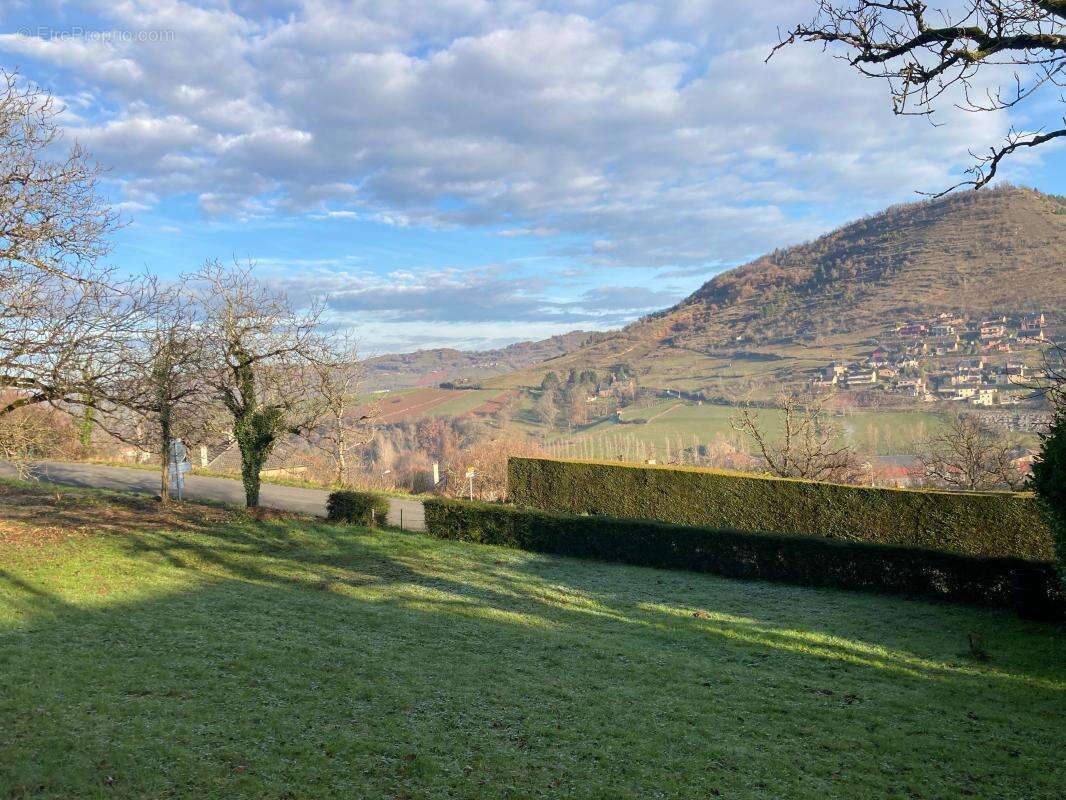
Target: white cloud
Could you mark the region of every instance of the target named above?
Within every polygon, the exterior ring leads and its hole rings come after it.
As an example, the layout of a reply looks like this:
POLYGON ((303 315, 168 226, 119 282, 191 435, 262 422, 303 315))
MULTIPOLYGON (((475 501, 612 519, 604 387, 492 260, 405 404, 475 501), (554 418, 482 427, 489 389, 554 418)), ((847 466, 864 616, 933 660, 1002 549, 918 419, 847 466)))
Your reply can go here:
POLYGON ((183 116, 173 115, 158 118, 140 110, 96 125, 83 123, 68 129, 67 134, 75 138, 92 152, 95 158, 107 164, 130 162, 137 164, 141 172, 152 173, 180 167, 186 167, 191 163, 188 156, 182 158, 179 154, 198 151, 203 145, 205 138, 211 135, 183 116), (178 161, 169 160, 178 157, 178 161))
POLYGON ((97 115, 80 103, 75 134, 113 168, 129 203, 144 206, 176 194, 193 194, 205 215, 244 218, 303 212, 378 221, 397 226, 494 226, 507 236, 565 237, 557 252, 595 265, 680 266, 730 262, 777 245, 812 236, 835 222, 911 196, 914 189, 940 189, 969 157, 966 149, 996 140, 1009 124, 1005 114, 973 116, 946 108, 939 127, 890 115, 885 88, 812 48, 793 47, 762 63, 778 29, 810 15, 809 2, 764 3, 760 12, 727 0, 623 3, 591 0, 455 0, 212 2, 102 1, 90 5, 117 29, 173 32, 166 42, 0 36, 0 50, 71 72, 102 105, 97 115))
POLYGON ((656 310, 682 299, 678 290, 652 289, 642 286, 606 286, 589 289, 574 299, 559 292, 564 283, 556 275, 521 272, 510 265, 492 265, 463 269, 394 270, 384 275, 334 261, 279 261, 257 262, 263 276, 294 297, 325 296, 332 316, 412 324, 433 323, 550 323, 570 328, 581 325, 604 328, 622 324, 637 315, 656 310))

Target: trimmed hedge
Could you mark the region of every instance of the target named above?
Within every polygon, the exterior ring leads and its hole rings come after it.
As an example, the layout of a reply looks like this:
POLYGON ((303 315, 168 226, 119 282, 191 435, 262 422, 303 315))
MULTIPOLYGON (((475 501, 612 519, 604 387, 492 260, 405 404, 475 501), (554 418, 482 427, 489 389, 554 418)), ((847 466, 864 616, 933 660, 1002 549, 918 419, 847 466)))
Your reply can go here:
POLYGON ((653 567, 709 572, 736 578, 773 580, 798 584, 900 594, 981 605, 1013 606, 1021 599, 1027 606, 1018 610, 1026 616, 1045 618, 1062 615, 1054 590, 1055 573, 1052 564, 1008 558, 979 558, 914 548, 834 540, 793 535, 755 533, 673 525, 652 521, 564 515, 500 505, 435 498, 424 501, 428 533, 440 538, 500 545, 560 555, 599 559, 653 567))
POLYGON ((659 521, 743 531, 762 531, 923 548, 971 555, 1051 561, 1055 554, 1050 531, 1032 495, 1004 492, 974 493, 870 488, 705 469, 539 459, 513 458, 509 459, 509 499, 517 505, 544 511, 659 521))
POLYGON ((327 502, 327 520, 367 526, 373 526, 383 523, 386 519, 389 508, 388 501, 384 497, 370 493, 353 491, 337 491, 330 493, 327 502))

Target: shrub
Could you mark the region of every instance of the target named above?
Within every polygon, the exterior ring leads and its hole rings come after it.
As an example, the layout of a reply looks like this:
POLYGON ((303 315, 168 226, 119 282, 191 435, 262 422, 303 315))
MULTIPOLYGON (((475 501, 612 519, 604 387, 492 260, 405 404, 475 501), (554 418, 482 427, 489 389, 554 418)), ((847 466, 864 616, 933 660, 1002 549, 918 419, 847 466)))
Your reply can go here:
POLYGON ((1008 558, 972 557, 923 549, 780 534, 768 534, 672 525, 654 521, 563 515, 508 506, 434 498, 425 502, 427 530, 439 538, 494 544, 554 554, 599 559, 660 568, 677 568, 748 579, 764 579, 801 584, 901 594, 985 605, 1011 606, 1015 602, 1014 577, 1020 570, 1041 580, 1047 607, 1052 608, 1054 571, 1050 564, 1008 558))
POLYGON ((1031 483, 1045 513, 1053 536, 1060 577, 1066 587, 1066 410, 1059 409, 1054 416, 1051 427, 1043 437, 1041 453, 1033 463, 1031 483))
POLYGON ((329 521, 344 522, 350 524, 372 526, 383 523, 386 519, 389 508, 387 499, 379 495, 365 492, 349 491, 335 491, 330 494, 327 500, 327 517, 329 521))
POLYGON ((1054 553, 1051 535, 1033 496, 1007 492, 972 493, 870 488, 705 469, 517 458, 509 461, 509 497, 515 504, 545 511, 661 521, 742 531, 762 531, 916 547, 979 556, 995 556, 1051 561, 1054 553))

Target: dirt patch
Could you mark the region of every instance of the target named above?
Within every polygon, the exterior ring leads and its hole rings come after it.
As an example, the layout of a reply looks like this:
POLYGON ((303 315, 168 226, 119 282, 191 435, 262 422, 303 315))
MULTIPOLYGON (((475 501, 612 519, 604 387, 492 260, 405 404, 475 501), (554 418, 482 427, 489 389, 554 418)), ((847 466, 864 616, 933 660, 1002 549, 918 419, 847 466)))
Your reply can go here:
POLYGON ((247 509, 240 513, 245 514, 260 522, 283 521, 291 521, 305 518, 304 516, 293 512, 263 507, 252 509, 247 509))
POLYGON ((509 401, 516 399, 520 396, 519 390, 510 390, 487 400, 479 406, 474 409, 472 413, 476 416, 483 417, 491 416, 505 407, 509 401))
POLYGON ((435 388, 423 388, 379 401, 377 407, 379 415, 378 421, 384 423, 394 423, 414 419, 434 407, 463 394, 461 390, 450 390, 435 388))
POLYGON ((47 526, 29 525, 0 518, 0 547, 10 549, 41 548, 61 543, 69 540, 86 536, 89 532, 82 528, 61 528, 54 526, 47 526))
POLYGON ((13 547, 46 546, 81 537, 113 534, 135 529, 199 530, 230 521, 244 512, 195 504, 177 504, 165 507, 152 498, 118 493, 74 490, 42 484, 18 484, 0 483, 0 546, 13 547))

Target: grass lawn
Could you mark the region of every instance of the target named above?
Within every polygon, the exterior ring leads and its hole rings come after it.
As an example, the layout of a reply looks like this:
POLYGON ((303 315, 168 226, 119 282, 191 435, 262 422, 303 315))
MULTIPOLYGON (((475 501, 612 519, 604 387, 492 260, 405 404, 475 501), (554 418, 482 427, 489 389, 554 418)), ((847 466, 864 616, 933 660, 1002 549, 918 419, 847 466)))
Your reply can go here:
POLYGON ((428 410, 425 415, 429 417, 447 416, 451 415, 458 416, 469 413, 502 394, 501 390, 495 389, 471 389, 464 390, 462 394, 428 410))
POLYGON ((163 514, 145 497, 1 483, 0 488, 0 797, 393 798, 1061 798, 1066 784, 1066 635, 998 612, 551 557, 273 515, 258 520, 238 511, 195 505, 163 514), (991 660, 975 660, 966 643, 971 631, 981 635, 991 660))

